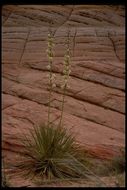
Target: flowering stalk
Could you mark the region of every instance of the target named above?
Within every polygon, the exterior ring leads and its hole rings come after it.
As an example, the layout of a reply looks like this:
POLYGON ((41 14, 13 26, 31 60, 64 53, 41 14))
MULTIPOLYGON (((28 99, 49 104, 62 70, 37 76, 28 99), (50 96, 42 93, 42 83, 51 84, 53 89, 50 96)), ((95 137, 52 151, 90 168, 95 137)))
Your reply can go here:
POLYGON ((51 100, 51 95, 52 89, 56 86, 54 80, 55 82, 55 74, 52 74, 52 69, 53 55, 53 50, 52 50, 54 45, 53 42, 53 37, 51 31, 50 31, 48 35, 48 43, 47 54, 49 62, 49 66, 48 64, 47 68, 49 71, 49 76, 48 74, 49 80, 49 90, 50 88, 49 92, 49 96, 48 109, 48 127, 50 123, 50 106, 51 108, 50 104, 51 100))
POLYGON ((66 89, 68 86, 68 84, 67 84, 70 72, 71 72, 70 67, 70 45, 69 47, 70 43, 70 33, 68 30, 68 34, 66 44, 67 46, 66 51, 64 57, 64 62, 63 77, 63 85, 62 83, 61 87, 63 90, 62 106, 61 111, 61 113, 59 125, 60 127, 62 123, 63 113, 64 108, 65 96, 66 89))

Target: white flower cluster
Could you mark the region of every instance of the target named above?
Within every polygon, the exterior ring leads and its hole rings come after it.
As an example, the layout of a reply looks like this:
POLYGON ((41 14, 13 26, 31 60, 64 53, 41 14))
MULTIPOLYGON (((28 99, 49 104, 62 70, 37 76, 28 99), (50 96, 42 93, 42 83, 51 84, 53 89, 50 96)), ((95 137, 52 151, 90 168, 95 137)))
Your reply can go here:
POLYGON ((65 54, 64 58, 64 62, 63 75, 63 82, 61 86, 62 90, 63 89, 66 87, 70 88, 69 87, 67 83, 69 76, 71 72, 70 65, 70 51, 69 47, 68 47, 65 54))
POLYGON ((49 65, 46 66, 46 68, 50 71, 48 75, 50 84, 50 86, 53 88, 57 87, 56 86, 55 82, 56 76, 55 74, 52 74, 52 67, 53 55, 53 51, 52 50, 54 45, 53 42, 53 38, 50 32, 48 35, 48 49, 46 50, 49 61, 49 65))
POLYGON ((56 86, 55 82, 56 78, 56 75, 54 74, 52 74, 50 80, 52 87, 53 88, 57 87, 56 86))
POLYGON ((53 42, 53 38, 51 34, 52 33, 48 34, 48 49, 46 50, 49 61, 50 66, 49 64, 50 67, 51 65, 52 60, 53 62, 53 53, 52 49, 54 45, 53 42))

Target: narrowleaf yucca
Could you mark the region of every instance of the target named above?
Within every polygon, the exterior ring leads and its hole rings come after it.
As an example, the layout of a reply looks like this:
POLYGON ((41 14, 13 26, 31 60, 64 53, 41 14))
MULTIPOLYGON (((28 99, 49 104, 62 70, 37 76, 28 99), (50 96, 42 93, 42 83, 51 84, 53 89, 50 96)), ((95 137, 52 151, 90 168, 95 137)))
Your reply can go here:
POLYGON ((23 161, 20 161, 19 166, 26 175, 27 176, 33 175, 38 175, 44 178, 48 178, 50 179, 55 177, 58 178, 80 178, 86 176, 85 168, 79 163, 83 163, 85 157, 83 157, 81 149, 77 144, 73 135, 68 132, 67 129, 62 127, 62 122, 65 99, 65 93, 67 86, 67 81, 69 77, 70 71, 70 32, 68 31, 66 46, 66 50, 64 58, 63 78, 64 80, 62 89, 63 89, 62 112, 61 110, 60 121, 57 126, 51 124, 50 117, 50 109, 51 105, 50 104, 52 92, 55 84, 54 81, 54 75, 52 71, 53 57, 53 41, 54 37, 51 31, 49 31, 48 38, 47 57, 48 55, 49 65, 46 67, 49 71, 49 86, 50 88, 49 93, 48 116, 48 120, 47 124, 41 124, 38 126, 34 126, 33 130, 30 130, 30 136, 23 136, 23 142, 25 146, 24 155, 23 161))
POLYGON ((73 135, 65 128, 64 128, 62 123, 64 107, 65 99, 65 92, 68 85, 67 84, 70 72, 71 72, 70 67, 70 32, 68 32, 67 41, 67 45, 64 60, 63 79, 64 79, 63 83, 61 87, 63 90, 62 106, 61 110, 60 121, 58 125, 51 124, 50 118, 51 110, 50 112, 51 104, 50 106, 53 89, 56 87, 55 81, 55 77, 52 72, 53 56, 53 35, 51 31, 48 35, 48 46, 47 53, 49 61, 49 64, 47 68, 49 71, 49 85, 50 89, 49 92, 48 115, 48 120, 47 124, 42 124, 34 126, 33 129, 29 131, 29 134, 23 136, 24 152, 23 160, 19 162, 18 166, 21 170, 28 178, 31 177, 37 176, 43 179, 48 179, 50 180, 55 178, 65 179, 81 179, 85 177, 91 178, 90 177, 92 174, 100 184, 101 180, 88 169, 88 161, 86 156, 79 145, 77 144, 73 135))

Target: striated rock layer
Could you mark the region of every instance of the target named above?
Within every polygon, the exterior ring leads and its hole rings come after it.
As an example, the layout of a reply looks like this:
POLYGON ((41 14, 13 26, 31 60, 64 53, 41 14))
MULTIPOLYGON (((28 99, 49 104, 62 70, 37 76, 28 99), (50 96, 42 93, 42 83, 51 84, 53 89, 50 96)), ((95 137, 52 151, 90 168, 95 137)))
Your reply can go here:
POLYGON ((20 142, 20 133, 25 132, 35 124, 47 121, 48 99, 48 80, 47 76, 48 72, 46 68, 48 61, 46 53, 48 28, 53 22, 55 41, 55 55, 53 65, 53 71, 57 77, 57 87, 54 89, 52 103, 52 120, 57 123, 60 115, 62 95, 60 90, 62 66, 65 47, 64 44, 68 26, 70 27, 71 37, 71 54, 72 52, 71 65, 72 71, 70 75, 69 84, 70 88, 67 89, 65 106, 63 120, 64 126, 73 131, 76 135, 77 141, 98 158, 107 159, 119 154, 119 149, 125 146, 125 39, 124 6, 94 5, 53 5, 5 5, 2 10, 3 19, 2 20, 2 103, 2 137, 4 153, 7 159, 12 161, 16 152, 23 151, 20 142))

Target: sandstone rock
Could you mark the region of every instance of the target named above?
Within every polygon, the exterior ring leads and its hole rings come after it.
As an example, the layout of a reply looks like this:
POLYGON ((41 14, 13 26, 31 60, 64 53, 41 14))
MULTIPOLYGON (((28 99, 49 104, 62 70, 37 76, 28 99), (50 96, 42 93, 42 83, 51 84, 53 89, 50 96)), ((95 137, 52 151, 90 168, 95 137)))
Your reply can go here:
MULTIPOLYGON (((24 133, 28 135, 29 129, 32 130, 32 126, 43 122, 47 122, 48 100, 49 92, 48 77, 46 76, 49 72, 46 67, 48 64, 48 59, 46 54, 47 44, 48 27, 53 23, 54 41, 55 45, 54 50, 53 71, 57 78, 56 83, 57 85, 52 94, 51 105, 51 121, 58 124, 60 115, 62 96, 62 92, 60 88, 63 65, 65 46, 65 39, 67 35, 68 26, 70 26, 70 32, 71 40, 70 44, 71 50, 71 72, 69 80, 69 87, 66 93, 63 121, 64 126, 75 135, 76 140, 95 157, 103 159, 109 159, 120 154, 120 149, 125 147, 125 29, 125 15, 124 6, 96 5, 68 5, 64 6, 60 5, 5 5, 2 9, 2 94, 2 142, 3 154, 7 163, 14 163, 18 156, 18 152, 23 153, 23 146, 21 143, 21 137, 24 133)), ((24 185, 32 184, 32 182, 25 181, 24 185)), ((18 185, 22 183, 22 179, 18 179, 19 181, 18 185)))

